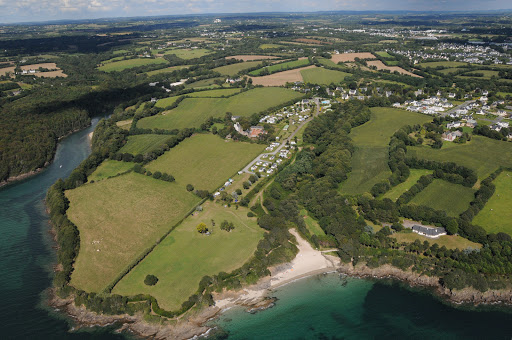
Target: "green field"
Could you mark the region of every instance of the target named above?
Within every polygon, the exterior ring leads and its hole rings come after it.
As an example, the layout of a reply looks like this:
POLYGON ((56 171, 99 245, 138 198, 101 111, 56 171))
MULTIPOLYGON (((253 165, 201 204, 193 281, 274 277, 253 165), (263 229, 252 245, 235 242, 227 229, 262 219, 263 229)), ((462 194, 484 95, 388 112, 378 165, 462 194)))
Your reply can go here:
POLYGON ((209 202, 203 205, 203 211, 194 213, 194 216, 190 216, 179 226, 161 243, 114 288, 113 293, 124 295, 149 294, 155 297, 162 308, 169 310, 175 310, 195 292, 202 277, 206 275, 212 276, 221 272, 230 272, 240 267, 250 259, 256 249, 257 244, 263 235, 263 230, 259 228, 256 222, 256 218, 247 218, 247 208, 233 209, 209 202), (196 226, 201 222, 207 224, 212 234, 208 236, 197 233, 196 226), (149 274, 157 276, 159 280, 155 286, 148 286, 143 283, 144 279, 149 274), (234 224, 235 229, 230 232, 220 230, 220 223, 225 220, 234 224), (212 218, 215 222, 215 227, 211 227, 212 218))
POLYGON ((481 77, 466 76, 466 74, 463 74, 459 76, 463 78, 468 78, 487 79, 491 79, 491 77, 499 77, 499 73, 498 71, 486 70, 473 70, 469 72, 468 73, 468 74, 475 73, 480 73, 484 75, 481 77))
POLYGON ((108 63, 98 67, 98 70, 106 72, 120 71, 131 68, 149 65, 164 64, 169 63, 165 59, 159 58, 154 59, 148 58, 138 58, 134 59, 124 60, 108 63))
POLYGON ((212 53, 212 51, 205 49, 197 48, 199 49, 175 49, 168 51, 165 52, 166 55, 173 54, 177 56, 178 58, 187 60, 190 59, 199 58, 208 54, 212 53))
POLYGON ((401 233, 396 233, 391 236, 396 239, 401 242, 413 243, 416 239, 423 243, 424 241, 428 241, 432 245, 437 243, 440 247, 444 246, 449 249, 456 249, 463 250, 469 247, 474 249, 478 249, 482 247, 482 244, 472 242, 462 237, 454 235, 445 235, 435 239, 430 238, 418 234, 413 232, 399 232, 401 233))
POLYGON ((177 108, 151 117, 144 118, 138 121, 138 127, 143 128, 156 128, 169 129, 191 127, 199 127, 207 118, 211 116, 220 118, 225 116, 226 112, 230 112, 234 115, 245 116, 260 112, 293 99, 299 98, 300 94, 294 91, 289 89, 270 87, 264 88, 256 88, 228 98, 187 98, 182 101, 177 108))
POLYGON ((122 129, 126 130, 130 130, 132 122, 133 119, 127 119, 129 120, 125 120, 116 122, 116 125, 122 129))
POLYGON ((493 182, 496 187, 495 193, 480 212, 473 220, 473 224, 479 225, 486 229, 486 231, 490 233, 505 232, 511 235, 512 231, 512 172, 504 171, 493 182))
POLYGON ((228 65, 219 67, 213 69, 213 71, 218 72, 223 75, 231 76, 235 75, 241 71, 258 66, 263 62, 260 61, 248 61, 250 62, 245 62, 228 65))
POLYGON ((418 66, 425 68, 429 67, 432 68, 442 67, 445 68, 454 68, 468 65, 468 63, 455 61, 440 61, 438 62, 427 62, 418 64, 418 66))
POLYGON ((401 127, 407 125, 422 124, 432 120, 427 116, 391 108, 372 108, 372 116, 370 121, 352 130, 350 135, 356 147, 356 151, 352 156, 352 170, 347 180, 341 186, 341 193, 351 195, 361 194, 368 191, 377 183, 387 178, 391 173, 388 166, 388 146, 391 136, 401 127))
POLYGON ((222 81, 226 80, 222 77, 218 77, 220 78, 214 78, 204 79, 190 83, 185 83, 185 88, 209 88, 220 87, 214 83, 217 80, 222 80, 222 81))
POLYGON ((197 189, 213 191, 219 187, 232 176, 263 151, 265 146, 261 144, 254 144, 242 142, 226 141, 217 136, 209 134, 199 134, 185 140, 175 147, 151 163, 147 164, 146 168, 153 172, 157 171, 166 172, 173 175, 176 179, 176 183, 184 188, 188 184, 192 184, 197 189))
POLYGON ((308 59, 301 59, 299 60, 292 61, 276 64, 258 69, 249 73, 250 75, 255 76, 259 76, 266 68, 269 72, 270 73, 274 73, 287 70, 301 67, 306 66, 310 64, 308 59))
POLYGON ((146 72, 147 77, 148 76, 152 76, 158 74, 164 73, 168 73, 185 68, 187 68, 190 66, 188 65, 181 65, 179 66, 174 66, 156 70, 148 72, 146 72))
POLYGON ((427 146, 408 147, 407 156, 433 160, 441 162, 453 162, 459 165, 465 166, 476 171, 479 178, 484 179, 501 166, 508 167, 512 167, 512 143, 492 139, 481 136, 473 136, 471 141, 465 144, 444 143, 445 145, 449 144, 453 144, 448 147, 444 146, 440 151, 427 146))
POLYGON ((225 97, 233 95, 238 93, 242 90, 239 88, 226 88, 222 89, 216 89, 212 90, 200 91, 189 93, 185 96, 196 98, 219 98, 225 96, 225 97))
POLYGON ((462 68, 449 68, 445 69, 439 70, 439 72, 446 75, 447 74, 449 74, 459 72, 468 69, 462 68))
POLYGON ((282 47, 284 45, 274 44, 262 44, 258 47, 261 49, 270 49, 282 47))
POLYGON ((306 224, 307 229, 313 234, 319 236, 325 236, 325 233, 316 220, 312 217, 309 214, 306 209, 301 209, 300 214, 301 217, 303 217, 306 224))
POLYGON ((323 68, 310 68, 312 69, 307 69, 300 71, 305 83, 310 83, 322 85, 328 85, 332 83, 336 84, 342 82, 346 76, 350 75, 349 73, 332 70, 327 69, 323 68))
POLYGON ((153 150, 165 143, 170 137, 169 135, 145 134, 139 135, 129 136, 127 142, 120 150, 120 152, 125 153, 129 153, 133 155, 144 154, 153 150))
POLYGON ((82 186, 65 193, 71 203, 66 215, 78 227, 80 234, 80 251, 74 266, 71 283, 74 287, 88 291, 99 292, 106 288, 132 261, 182 219, 186 214, 200 199, 176 183, 169 183, 132 172, 121 176, 82 186))
POLYGON ((126 171, 132 169, 135 163, 112 160, 105 160, 97 168, 88 178, 89 182, 93 181, 97 181, 113 176, 117 175, 126 171))
POLYGON ((346 69, 347 69, 347 66, 344 64, 337 64, 335 63, 331 60, 323 58, 317 58, 318 62, 323 65, 330 67, 336 68, 341 70, 346 69))
POLYGON ((176 102, 180 97, 181 96, 171 96, 173 97, 169 97, 158 100, 155 104, 155 107, 161 108, 165 108, 170 106, 176 102))
POLYGON ((396 201, 400 196, 411 188, 418 181, 421 176, 431 174, 432 172, 431 170, 421 169, 411 169, 410 174, 406 181, 392 188, 386 193, 381 198, 388 198, 392 200, 392 201, 396 201))
POLYGON ((414 197, 410 202, 411 204, 422 205, 433 208, 433 209, 445 211, 450 216, 456 217, 457 216, 468 208, 470 203, 474 198, 474 189, 442 180, 436 179, 432 183, 414 197))
POLYGON ((394 59, 394 57, 387 52, 386 51, 382 51, 381 52, 377 52, 373 53, 376 54, 381 57, 384 58, 390 59, 394 59))

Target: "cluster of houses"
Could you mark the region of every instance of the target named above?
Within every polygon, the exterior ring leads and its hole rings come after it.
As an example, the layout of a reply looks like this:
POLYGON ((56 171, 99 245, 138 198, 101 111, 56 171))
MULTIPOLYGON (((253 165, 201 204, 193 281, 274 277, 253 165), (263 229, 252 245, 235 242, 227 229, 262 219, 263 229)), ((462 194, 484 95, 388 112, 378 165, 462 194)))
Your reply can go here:
POLYGON ((262 123, 275 124, 286 118, 290 121, 290 124, 295 124, 295 122, 302 122, 309 118, 309 115, 304 113, 309 113, 311 109, 307 106, 310 102, 310 99, 305 99, 296 103, 290 108, 286 107, 281 110, 281 111, 262 117, 259 122, 262 123))
POLYGON ((251 126, 248 130, 244 130, 240 124, 241 123, 236 122, 234 125, 235 130, 240 134, 244 136, 246 136, 250 138, 257 138, 261 135, 266 133, 266 132, 262 126, 251 126))
POLYGON ((225 182, 223 186, 216 191, 213 195, 215 198, 219 196, 220 196, 221 192, 225 190, 230 186, 233 184, 234 180, 230 178, 225 182))
POLYGON ((406 108, 407 111, 418 112, 426 114, 431 114, 431 115, 443 112, 453 107, 453 104, 449 102, 447 98, 430 97, 425 99, 417 101, 415 100, 407 100, 402 106, 398 103, 393 104, 394 107, 401 107, 406 108))

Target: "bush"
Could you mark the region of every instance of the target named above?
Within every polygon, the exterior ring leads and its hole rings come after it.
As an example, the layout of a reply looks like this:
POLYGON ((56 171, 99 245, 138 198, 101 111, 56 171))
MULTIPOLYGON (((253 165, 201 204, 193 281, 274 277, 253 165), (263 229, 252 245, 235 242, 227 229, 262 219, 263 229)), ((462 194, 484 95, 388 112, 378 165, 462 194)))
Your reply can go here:
POLYGON ((194 186, 191 184, 187 184, 186 189, 186 190, 190 192, 194 190, 194 186))
POLYGON ((250 210, 247 214, 247 217, 253 217, 256 215, 251 211, 250 210))
POLYGON ((157 171, 154 173, 153 174, 153 178, 158 179, 160 179, 162 175, 161 172, 157 171))
POLYGON ((149 286, 154 286, 158 282, 158 278, 156 276, 149 274, 148 274, 144 280, 144 283, 149 286))

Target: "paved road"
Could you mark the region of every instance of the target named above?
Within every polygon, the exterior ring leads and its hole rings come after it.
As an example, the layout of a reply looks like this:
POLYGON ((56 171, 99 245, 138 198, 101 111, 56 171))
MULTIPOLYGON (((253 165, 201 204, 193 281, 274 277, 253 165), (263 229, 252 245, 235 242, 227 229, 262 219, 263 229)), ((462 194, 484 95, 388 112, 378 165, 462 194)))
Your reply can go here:
POLYGON ((450 110, 445 112, 441 112, 440 115, 444 117, 447 116, 452 113, 453 113, 457 112, 455 111, 466 106, 471 103, 475 102, 477 100, 469 100, 455 107, 450 110))
POLYGON ((249 169, 258 162, 272 162, 267 159, 262 158, 263 155, 275 155, 279 154, 280 150, 286 145, 286 143, 292 140, 301 128, 319 114, 320 110, 320 98, 314 98, 316 106, 316 112, 306 120, 300 124, 297 128, 288 138, 284 139, 278 147, 274 149, 274 151, 264 153, 259 155, 252 161, 243 169, 240 171, 247 173, 253 174, 255 173, 249 169))

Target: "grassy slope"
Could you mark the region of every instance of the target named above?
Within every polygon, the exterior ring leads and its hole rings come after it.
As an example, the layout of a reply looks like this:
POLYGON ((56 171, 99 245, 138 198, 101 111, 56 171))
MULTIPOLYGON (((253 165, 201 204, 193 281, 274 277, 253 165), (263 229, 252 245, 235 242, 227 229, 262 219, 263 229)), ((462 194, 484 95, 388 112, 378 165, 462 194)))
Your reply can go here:
POLYGON ((164 108, 165 108, 172 105, 180 96, 171 96, 173 97, 169 97, 158 100, 155 104, 155 107, 164 108))
POLYGON ((129 136, 126 144, 121 148, 120 152, 125 153, 130 153, 134 155, 147 153, 153 150, 166 142, 170 137, 169 135, 143 134, 145 135, 141 135, 129 136))
POLYGON ((273 73, 287 70, 288 69, 296 68, 309 65, 310 64, 308 59, 300 59, 302 60, 298 60, 277 64, 273 65, 250 72, 249 74, 253 76, 257 76, 266 68, 271 73, 273 73))
POLYGON ((425 68, 428 67, 434 68, 439 67, 454 68, 468 65, 468 63, 455 61, 441 61, 437 62, 431 62, 421 63, 417 65, 425 68))
POLYGON ((133 119, 129 119, 125 120, 116 122, 116 125, 122 129, 126 130, 130 130, 133 119))
POLYGON ((268 88, 258 88, 227 98, 187 98, 182 101, 178 107, 170 111, 154 116, 141 119, 138 123, 138 127, 145 128, 161 128, 168 129, 190 127, 199 127, 209 116, 218 117, 224 117, 226 112, 230 112, 234 115, 247 116, 265 110, 269 108, 299 97, 301 95, 292 90, 281 88, 266 87, 268 88))
POLYGON ((421 169, 411 169, 410 174, 406 181, 394 187, 382 196, 382 198, 388 198, 392 200, 392 201, 396 201, 399 197, 418 181, 421 176, 431 174, 432 172, 431 170, 421 169))
POLYGON ((250 68, 255 67, 260 64, 261 64, 261 61, 252 61, 250 62, 246 62, 233 64, 219 67, 213 69, 213 71, 218 72, 223 75, 232 76, 236 75, 239 72, 250 68))
POLYGON ((214 190, 225 182, 229 177, 233 175, 250 161, 263 151, 265 145, 237 142, 231 141, 227 142, 219 137, 209 134, 200 134, 187 139, 146 166, 147 169, 153 172, 157 171, 166 172, 173 175, 176 179, 176 183, 184 188, 188 184, 192 184, 196 189, 207 190, 214 190))
POLYGON ((198 58, 208 54, 213 53, 209 50, 205 49, 194 49, 190 50, 186 49, 172 49, 174 50, 167 51, 163 54, 169 55, 167 54, 173 54, 177 56, 179 58, 187 60, 190 59, 198 58))
POLYGON ((453 235, 449 235, 441 236, 436 239, 432 239, 412 232, 406 233, 402 232, 400 233, 396 233, 391 236, 396 239, 400 242, 404 242, 413 243, 417 239, 422 242, 427 241, 432 245, 436 243, 441 247, 444 246, 449 249, 458 249, 462 250, 470 247, 474 249, 481 248, 480 244, 472 242, 462 237, 453 235))
POLYGON ((303 208, 300 212, 300 216, 304 217, 304 220, 306 224, 307 229, 313 234, 317 235, 318 236, 325 236, 325 232, 323 230, 315 219, 309 215, 308 211, 304 209, 303 208))
POLYGON ((80 233, 80 250, 71 279, 71 285, 87 291, 100 292, 109 284, 138 256, 181 219, 200 199, 178 184, 161 181, 140 174, 130 173, 118 177, 87 185, 66 192, 70 205, 67 214, 71 221, 77 225, 80 233))
POLYGON ((242 90, 238 88, 224 88, 222 89, 217 89, 204 91, 200 91, 187 94, 187 96, 197 98, 210 98, 215 97, 219 98, 223 96, 230 96, 240 92, 242 90))
POLYGON ((145 73, 149 76, 152 76, 156 74, 164 73, 168 73, 185 68, 190 67, 187 65, 182 65, 178 66, 174 66, 161 69, 148 72, 145 73))
MULTIPOLYGON (((495 140, 480 136, 473 136, 472 141, 462 145, 458 144, 451 145, 438 150, 433 149, 427 146, 409 147, 407 157, 414 156, 420 158, 428 159, 443 162, 451 162, 468 167, 476 171, 480 179, 483 179, 501 166, 512 167, 512 143, 495 140)), ((445 142, 447 145, 452 143, 445 142)))
POLYGON ((344 64, 337 64, 332 61, 333 60, 322 58, 318 58, 319 63, 323 65, 328 66, 339 69, 344 70, 342 69, 347 69, 347 66, 344 64))
POLYGON ((457 216, 468 208, 470 203, 474 197, 474 190, 464 186, 451 183, 443 180, 435 179, 432 183, 414 197, 410 203, 412 204, 428 206, 437 210, 443 210, 450 216, 457 216))
POLYGON ((168 310, 176 309, 195 292, 202 277, 206 275, 214 275, 222 271, 229 272, 242 266, 253 254, 259 241, 263 234, 263 230, 256 225, 256 218, 247 218, 248 209, 225 208, 209 201, 203 206, 204 210, 189 217, 178 227, 159 245, 155 248, 151 254, 128 274, 115 288, 113 292, 118 294, 131 295, 142 293, 150 294, 158 300, 160 306, 168 310), (206 223, 213 233, 209 236, 201 235, 196 230, 196 226, 201 222, 206 223), (160 281, 154 286, 148 286, 143 283, 144 279, 149 274, 156 275, 160 281), (230 232, 220 231, 220 225, 223 220, 234 223, 235 229, 230 232), (216 226, 212 228, 211 223, 212 218, 215 222, 216 226))
POLYGON ((346 76, 351 74, 343 72, 321 68, 313 68, 300 71, 302 75, 305 83, 310 83, 327 85, 333 83, 339 83, 343 81, 346 76))
POLYGON ((108 63, 102 66, 98 67, 98 70, 106 72, 121 71, 125 69, 154 64, 164 64, 168 62, 164 59, 160 58, 153 59, 149 58, 138 58, 134 59, 124 60, 108 63))
POLYGON ((393 133, 403 126, 413 124, 421 124, 430 121, 431 118, 420 114, 407 112, 402 110, 390 108, 372 108, 372 116, 371 120, 363 125, 353 129, 350 136, 353 140, 356 147, 356 151, 352 157, 352 171, 347 180, 341 186, 342 193, 352 195, 363 193, 369 191, 373 185, 386 178, 391 174, 387 164, 388 158, 388 144, 393 133))
POLYGON ((88 178, 89 183, 91 180, 98 181, 118 174, 126 171, 132 168, 136 164, 131 162, 125 162, 113 160, 105 160, 88 178))
POLYGON ((482 226, 490 233, 505 232, 512 235, 512 172, 503 172, 492 182, 496 185, 496 190, 494 194, 473 221, 474 224, 482 226))

